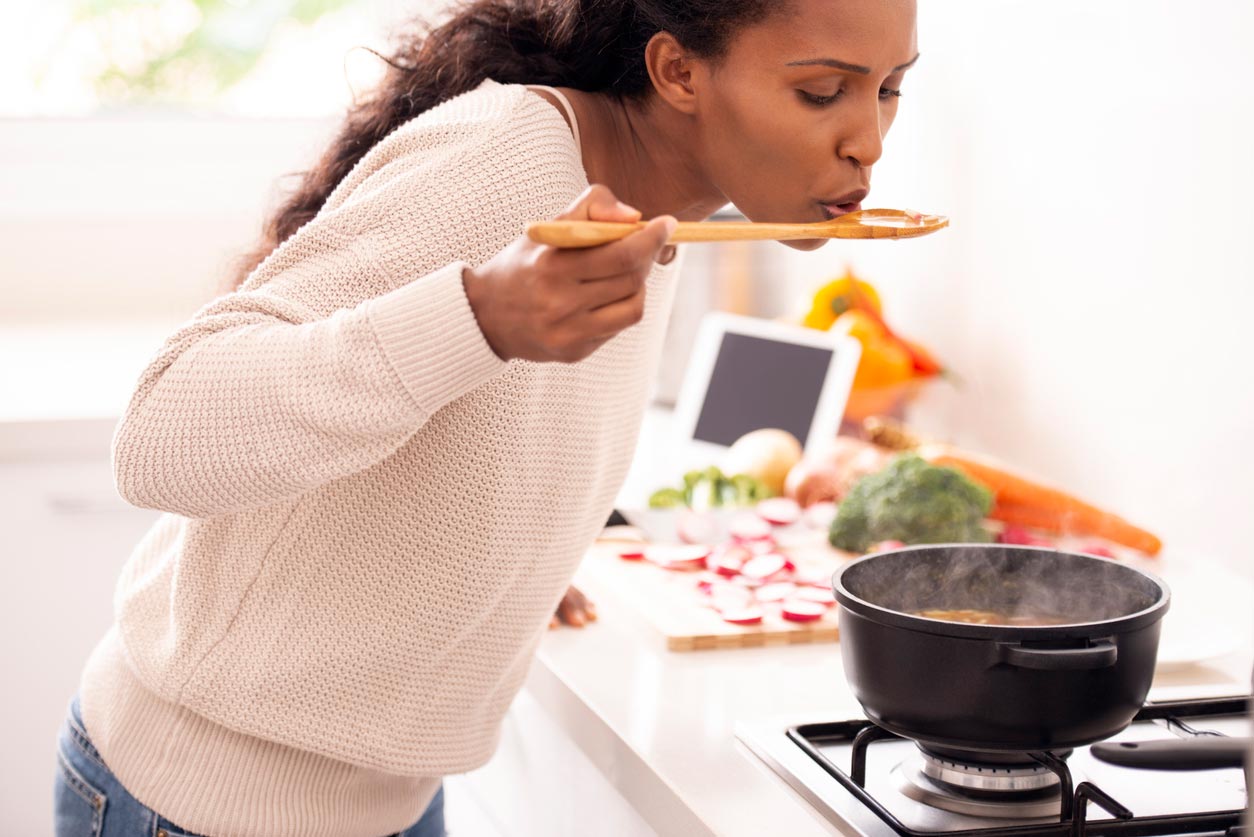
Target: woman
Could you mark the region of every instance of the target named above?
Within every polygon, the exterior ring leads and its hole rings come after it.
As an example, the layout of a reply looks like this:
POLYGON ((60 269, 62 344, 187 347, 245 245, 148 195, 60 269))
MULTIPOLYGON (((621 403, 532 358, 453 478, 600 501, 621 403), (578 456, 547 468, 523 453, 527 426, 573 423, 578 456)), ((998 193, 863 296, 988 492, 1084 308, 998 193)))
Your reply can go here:
POLYGON ((118 490, 135 505, 167 511, 137 547, 118 581, 115 623, 89 659, 62 735, 56 800, 59 834, 378 835, 442 834, 441 777, 483 765, 494 750, 499 724, 580 559, 603 525, 629 465, 676 278, 667 239, 676 219, 700 220, 731 200, 753 220, 817 221, 858 207, 897 106, 901 78, 916 56, 913 0, 478 0, 432 34, 401 49, 377 95, 351 112, 339 137, 277 217, 242 286, 211 303, 172 336, 142 376, 113 442, 118 490), (553 217, 652 221, 623 241, 583 251, 555 251, 519 236, 527 221, 553 217))

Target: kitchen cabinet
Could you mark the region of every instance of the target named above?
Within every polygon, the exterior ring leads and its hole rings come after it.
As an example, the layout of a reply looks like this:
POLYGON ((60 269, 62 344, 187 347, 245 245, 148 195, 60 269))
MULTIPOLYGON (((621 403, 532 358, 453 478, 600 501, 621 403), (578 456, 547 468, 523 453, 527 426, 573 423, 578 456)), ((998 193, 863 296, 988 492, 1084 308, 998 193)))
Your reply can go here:
MULTIPOLYGON (((7 834, 50 834, 56 737, 88 654, 112 621, 113 591, 117 576, 135 544, 160 513, 132 507, 117 496, 107 455, 111 420, 48 423, 0 423, 0 553, 6 578, 0 588, 0 634, 3 638, 6 689, 0 706, 0 734, 5 742, 0 799, 0 832, 7 834)), ((446 779, 446 821, 453 832, 478 837, 503 837, 519 833, 495 818, 493 807, 478 801, 465 776, 446 779)), ((561 751, 544 750, 543 740, 529 740, 522 765, 569 763, 561 751)), ((509 782, 523 789, 522 775, 497 769, 495 761, 485 769, 494 803, 509 782)), ((609 808, 608 794, 594 795, 581 785, 587 799, 609 808)), ((618 834, 648 833, 624 829, 618 834)), ((627 817, 632 809, 620 802, 627 817)))
POLYGON ((87 655, 111 622, 113 589, 118 574, 133 545, 158 515, 126 505, 113 491, 109 461, 98 456, 89 460, 0 462, 0 545, 6 581, 0 587, 0 632, 5 647, 4 670, 6 684, 0 716, 5 747, 5 780, 0 783, 0 803, 6 834, 44 834, 50 831, 56 736, 87 655))

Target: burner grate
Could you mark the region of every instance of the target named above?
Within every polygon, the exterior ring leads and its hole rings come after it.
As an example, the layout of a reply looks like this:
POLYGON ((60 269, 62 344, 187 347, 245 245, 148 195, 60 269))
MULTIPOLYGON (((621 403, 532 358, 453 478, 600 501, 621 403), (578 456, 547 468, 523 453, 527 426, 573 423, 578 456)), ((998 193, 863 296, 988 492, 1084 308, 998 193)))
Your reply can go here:
MULTIPOLYGON (((1138 816, 1091 781, 1076 783, 1066 762, 1049 752, 1032 753, 1031 757, 1057 775, 1059 791, 1058 819, 1050 821, 961 830, 916 830, 905 825, 866 789, 867 751, 874 742, 901 738, 865 720, 803 725, 787 729, 787 737, 897 833, 903 837, 933 837, 937 835, 971 837, 1150 837, 1188 833, 1216 833, 1234 837, 1245 834, 1240 822, 1243 810, 1233 810, 1165 816, 1138 816), (820 751, 820 745, 852 742, 850 763, 845 771, 820 751), (1086 815, 1090 801, 1116 819, 1090 823, 1086 815)), ((1248 698, 1225 698, 1147 704, 1133 721, 1161 720, 1180 733, 1188 735, 1215 734, 1207 729, 1195 729, 1186 719, 1204 720, 1208 717, 1243 715, 1249 712, 1248 698)))

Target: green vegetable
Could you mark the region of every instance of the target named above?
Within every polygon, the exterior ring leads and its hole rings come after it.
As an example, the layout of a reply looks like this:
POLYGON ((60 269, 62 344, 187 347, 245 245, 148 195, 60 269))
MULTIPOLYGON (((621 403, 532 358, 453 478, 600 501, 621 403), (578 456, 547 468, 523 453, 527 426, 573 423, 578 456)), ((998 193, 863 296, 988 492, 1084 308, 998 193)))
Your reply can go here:
POLYGON ((650 508, 670 508, 685 507, 687 503, 684 492, 677 489, 668 487, 659 489, 652 494, 649 499, 648 504, 650 508))
POLYGON ((692 499, 697 485, 704 481, 705 475, 705 471, 701 470, 693 470, 684 474, 683 479, 683 491, 685 499, 685 505, 692 506, 692 499))
POLYGON ((699 510, 729 506, 751 505, 772 495, 761 481, 749 475, 739 474, 728 477, 718 467, 712 466, 706 469, 690 471, 683 475, 683 488, 664 487, 657 490, 649 498, 649 508, 688 507, 699 510))
POLYGON ((956 470, 931 465, 915 454, 905 454, 896 458, 884 469, 858 481, 841 503, 830 530, 829 542, 837 548, 862 553, 881 540, 898 540, 908 544, 988 542, 992 536, 981 524, 993 504, 991 493, 956 470))
POLYGON ((772 494, 761 481, 751 476, 744 474, 737 474, 731 478, 731 483, 734 488, 737 504, 744 505, 753 504, 770 496, 772 494))

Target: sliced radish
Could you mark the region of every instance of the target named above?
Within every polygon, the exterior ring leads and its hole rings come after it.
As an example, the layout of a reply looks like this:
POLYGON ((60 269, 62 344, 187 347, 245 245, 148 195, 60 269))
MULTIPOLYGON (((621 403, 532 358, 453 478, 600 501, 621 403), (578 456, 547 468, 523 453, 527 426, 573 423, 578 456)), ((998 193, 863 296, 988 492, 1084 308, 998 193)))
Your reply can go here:
POLYGON ((781 613, 784 619, 795 622, 809 622, 821 619, 828 609, 825 605, 803 599, 794 598, 784 602, 781 613))
POLYGON ((1012 524, 1005 527, 995 538, 996 542, 1011 545, 1040 546, 1053 547, 1054 543, 1050 540, 1033 534, 1026 529, 1012 524))
POLYGON ((743 575, 749 578, 763 581, 785 569, 786 559, 776 552, 757 556, 743 565, 740 570, 743 575))
POLYGON ((624 560, 640 560, 644 558, 644 547, 633 547, 620 550, 619 557, 624 560))
POLYGON ((867 553, 877 553, 895 550, 904 547, 905 543, 899 540, 884 540, 873 545, 867 553))
POLYGON ((1115 559, 1117 556, 1110 548, 1102 544, 1089 544, 1080 548, 1079 552, 1109 559, 1115 559))
POLYGON ((772 525, 781 526, 791 525, 801 519, 802 511, 800 505, 794 500, 782 497, 765 499, 757 504, 756 509, 759 516, 772 525))
POLYGON ((685 545, 653 544, 645 548, 645 558, 663 568, 678 570, 698 569, 704 566, 705 560, 710 552, 710 547, 699 545, 685 545))
POLYGON ((743 608, 734 610, 730 609, 722 611, 721 615, 724 621, 734 624, 743 625, 759 624, 763 617, 763 612, 761 608, 752 605, 743 608))
POLYGON ((710 593, 710 605, 720 611, 741 609, 752 606, 755 601, 752 591, 736 585, 726 584, 715 584, 710 593))
POLYGON ((676 522, 676 534, 681 541, 688 544, 709 544, 716 540, 717 528, 714 520, 710 515, 689 510, 681 513, 676 522))
POLYGON ((776 542, 772 537, 768 537, 747 542, 743 545, 754 555, 760 555, 775 552, 777 548, 776 542))
POLYGON ((1009 545, 1032 545, 1035 539, 1027 530, 1022 527, 1008 523, 996 537, 996 542, 1009 545))
POLYGON ((730 534, 733 539, 741 541, 754 541, 771 537, 771 524, 755 514, 742 514, 733 519, 729 528, 730 534))
POLYGON ((797 591, 797 586, 791 582, 778 582, 771 584, 765 585, 755 590, 754 595, 757 600, 762 603, 779 602, 792 597, 797 591))
POLYGON ((763 583, 767 584, 789 582, 794 582, 795 574, 786 567, 778 571, 763 579, 763 583))
POLYGON ((794 580, 801 585, 819 587, 829 587, 831 583, 833 573, 829 571, 825 570, 810 568, 801 568, 796 571, 794 580))
POLYGON ((833 592, 830 588, 810 587, 804 587, 797 591, 796 598, 829 606, 836 604, 836 599, 833 592))
POLYGON ((837 512, 837 507, 834 502, 825 501, 812 504, 804 511, 804 520, 807 525, 815 529, 828 530, 837 512))
POLYGON ((739 574, 743 565, 753 557, 753 553, 739 545, 728 544, 715 548, 706 559, 706 568, 725 577, 731 577, 739 574))

